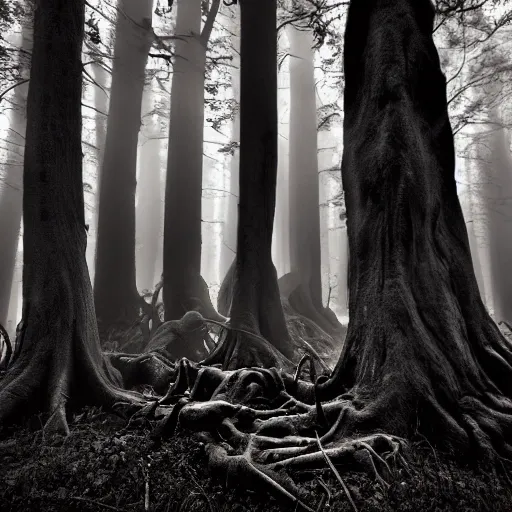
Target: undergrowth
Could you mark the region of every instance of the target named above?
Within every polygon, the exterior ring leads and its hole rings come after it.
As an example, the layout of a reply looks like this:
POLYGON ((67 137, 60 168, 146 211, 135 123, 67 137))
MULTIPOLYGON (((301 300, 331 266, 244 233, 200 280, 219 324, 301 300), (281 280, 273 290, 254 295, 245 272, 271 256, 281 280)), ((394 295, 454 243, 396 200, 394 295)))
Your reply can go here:
MULTIPOLYGON (((153 426, 149 423, 125 427, 127 422, 90 407, 70 421, 71 434, 68 438, 57 437, 47 438, 41 430, 35 430, 37 423, 19 430, 0 442, 0 512, 35 511, 104 511, 221 512, 234 511, 276 512, 287 509, 273 498, 252 492, 250 481, 244 488, 226 489, 224 483, 208 473, 203 446, 186 432, 181 431, 154 450, 149 435, 153 426)), ((512 486, 504 472, 467 463, 458 465, 430 446, 416 443, 411 450, 409 468, 398 469, 389 488, 382 487, 375 479, 360 473, 344 473, 344 480, 359 512, 415 511, 419 512, 458 511, 477 511, 508 512, 512 510, 512 486)), ((322 498, 330 497, 320 510, 337 512, 354 511, 345 493, 333 474, 327 469, 293 476, 309 492, 308 504, 316 509, 322 498)))

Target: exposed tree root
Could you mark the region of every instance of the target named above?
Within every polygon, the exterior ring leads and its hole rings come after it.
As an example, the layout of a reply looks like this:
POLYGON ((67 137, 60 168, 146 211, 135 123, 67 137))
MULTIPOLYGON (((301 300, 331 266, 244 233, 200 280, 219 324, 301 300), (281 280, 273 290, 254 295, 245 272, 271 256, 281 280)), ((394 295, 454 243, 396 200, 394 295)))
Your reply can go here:
POLYGON ((287 470, 318 469, 327 468, 326 457, 335 465, 370 472, 384 487, 393 476, 395 464, 399 462, 398 454, 406 448, 406 443, 401 438, 382 433, 359 434, 341 439, 337 434, 349 410, 355 410, 353 402, 342 398, 325 404, 320 418, 318 405, 304 403, 292 397, 286 388, 282 373, 276 370, 248 369, 225 371, 211 367, 203 367, 184 359, 178 364, 175 383, 164 398, 152 410, 161 420, 154 434, 155 438, 172 435, 177 425, 199 433, 206 446, 210 469, 228 485, 245 485, 250 481, 252 487, 273 495, 278 500, 304 510, 317 510, 314 504, 306 504, 300 489, 288 474, 287 470))

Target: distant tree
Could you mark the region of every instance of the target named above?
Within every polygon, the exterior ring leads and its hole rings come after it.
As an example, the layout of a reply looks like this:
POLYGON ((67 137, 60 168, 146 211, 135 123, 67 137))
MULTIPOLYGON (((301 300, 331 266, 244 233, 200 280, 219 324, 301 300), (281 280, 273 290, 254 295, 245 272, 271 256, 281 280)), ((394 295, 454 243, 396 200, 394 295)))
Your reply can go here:
POLYGON ((137 282, 140 290, 152 290, 156 283, 156 266, 161 228, 161 208, 163 199, 161 175, 160 134, 160 120, 155 108, 155 93, 150 79, 144 90, 143 101, 143 117, 141 133, 139 139, 139 155, 138 159, 139 175, 137 186, 136 228, 137 238, 136 260, 137 270, 137 282))
MULTIPOLYGON (((235 257, 237 222, 238 211, 239 177, 239 162, 240 116, 239 108, 240 92, 240 37, 239 28, 238 9, 233 9, 233 13, 230 20, 231 24, 232 40, 231 83, 233 99, 237 106, 233 114, 231 130, 232 134, 229 150, 231 154, 230 165, 229 196, 228 195, 222 235, 222 241, 220 259, 220 277, 224 279, 235 257)), ((227 312, 221 311, 222 315, 227 312)))
POLYGON ((0 251, 0 324, 6 325, 8 311, 19 239, 22 213, 22 166, 25 141, 26 115, 26 102, 32 41, 32 31, 26 16, 21 16, 22 27, 19 37, 18 67, 19 79, 18 85, 12 90, 11 108, 9 118, 9 126, 6 141, 7 149, 9 153, 4 165, 5 173, 0 181, 0 240, 2 240, 2 247, 0 251))
POLYGON ((152 0, 120 0, 117 16, 107 132, 102 164, 99 179, 99 198, 94 293, 96 311, 101 330, 130 325, 138 316, 140 300, 136 285, 135 252, 135 202, 138 135, 141 123, 141 108, 146 64, 153 37, 151 28, 152 12, 152 0))
POLYGON ((206 52, 212 30, 220 5, 220 0, 212 0, 202 32, 201 17, 203 1, 199 0, 177 0, 177 10, 175 52, 171 90, 171 103, 166 186, 165 194, 164 246, 163 269, 164 282, 163 295, 166 320, 180 319, 188 310, 198 310, 204 317, 220 320, 224 319, 215 310, 210 300, 208 287, 201 275, 201 234, 202 222, 201 212, 202 194, 204 107, 206 59, 206 52))
POLYGON ((316 91, 314 72, 313 34, 308 28, 288 26, 288 35, 290 42, 290 116, 289 133, 290 155, 289 159, 290 249, 291 272, 295 278, 296 285, 288 297, 290 304, 296 312, 312 320, 326 332, 333 334, 340 327, 333 313, 329 314, 322 301, 321 257, 319 190, 316 91))
POLYGON ((116 387, 116 372, 102 360, 91 286, 85 261, 86 238, 82 179, 81 114, 82 72, 81 52, 84 29, 84 0, 38 0, 34 21, 34 42, 27 105, 27 124, 24 169, 23 215, 24 221, 23 318, 14 358, 5 374, 0 380, 0 426, 4 425, 16 417, 40 411, 46 413, 46 428, 67 433, 66 406, 67 401, 74 405, 86 403, 109 406, 128 396, 116 387))

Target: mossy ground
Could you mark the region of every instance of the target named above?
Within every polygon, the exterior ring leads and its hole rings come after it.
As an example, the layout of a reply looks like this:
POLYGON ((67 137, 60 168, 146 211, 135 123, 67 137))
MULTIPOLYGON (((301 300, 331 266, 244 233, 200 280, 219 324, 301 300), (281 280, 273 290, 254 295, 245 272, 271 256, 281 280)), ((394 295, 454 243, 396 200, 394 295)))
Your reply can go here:
MULTIPOLYGON (((251 483, 230 490, 208 473, 203 447, 183 430, 156 449, 152 449, 150 437, 151 424, 126 427, 126 422, 95 409, 87 409, 70 422, 71 433, 70 437, 45 437, 42 432, 27 427, 0 441, 0 512, 51 511, 153 511, 172 512, 279 511, 288 509, 270 497, 251 492, 251 483)), ((398 470, 389 488, 385 490, 369 475, 342 471, 343 477, 360 512, 413 511, 417 512, 452 511, 512 511, 512 485, 503 468, 476 467, 470 463, 456 464, 427 444, 417 443, 411 450, 409 471, 398 470)), ((330 506, 321 509, 339 512, 353 510, 335 476, 328 469, 304 474, 298 477, 310 495, 308 504, 316 509, 323 492, 317 478, 322 478, 331 493, 330 506)))

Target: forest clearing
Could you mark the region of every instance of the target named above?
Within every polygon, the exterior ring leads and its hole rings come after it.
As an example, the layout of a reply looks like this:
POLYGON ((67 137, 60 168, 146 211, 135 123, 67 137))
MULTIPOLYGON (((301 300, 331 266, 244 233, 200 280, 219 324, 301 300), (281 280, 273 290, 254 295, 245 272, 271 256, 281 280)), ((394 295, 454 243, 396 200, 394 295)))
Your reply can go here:
POLYGON ((0 4, 3 158, 0 181, 0 511, 36 510, 217 511, 237 510, 372 511, 512 510, 512 407, 512 235, 510 110, 512 7, 507 0, 249 0, 103 0, 25 0, 0 4))

